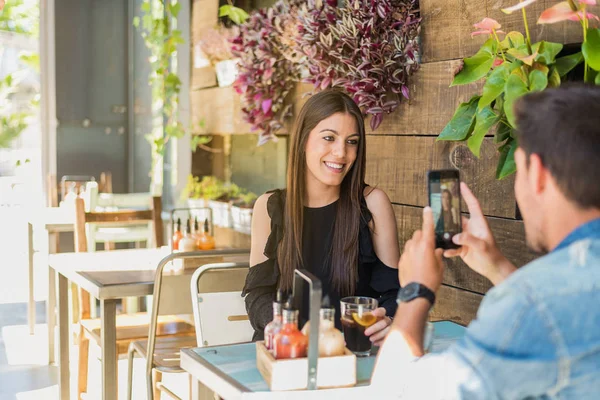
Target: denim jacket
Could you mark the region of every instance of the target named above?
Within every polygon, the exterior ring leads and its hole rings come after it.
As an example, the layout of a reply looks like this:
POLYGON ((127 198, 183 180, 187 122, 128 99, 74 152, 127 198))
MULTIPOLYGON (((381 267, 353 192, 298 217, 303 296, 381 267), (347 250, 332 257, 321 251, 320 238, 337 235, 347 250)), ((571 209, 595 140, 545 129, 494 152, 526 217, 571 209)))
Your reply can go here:
MULTIPOLYGON (((489 291, 482 302, 476 318, 469 326, 464 337, 441 354, 431 354, 395 367, 399 376, 393 384, 394 388, 384 384, 379 388, 384 398, 436 399, 600 399, 600 218, 576 228, 556 249, 515 272, 503 282, 489 291)), ((382 351, 394 352, 392 348, 386 350, 387 342, 382 351)), ((389 379, 389 367, 385 373, 389 379)), ((390 355, 388 365, 393 363, 390 355)))

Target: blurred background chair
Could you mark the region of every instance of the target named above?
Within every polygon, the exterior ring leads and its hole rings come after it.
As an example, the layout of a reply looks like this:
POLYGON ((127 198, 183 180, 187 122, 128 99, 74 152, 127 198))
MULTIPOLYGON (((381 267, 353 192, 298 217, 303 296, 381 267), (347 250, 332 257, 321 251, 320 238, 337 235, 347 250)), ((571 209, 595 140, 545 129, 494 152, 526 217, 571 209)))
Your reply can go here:
MULTIPOLYGON (((152 222, 154 237, 153 241, 159 248, 163 243, 163 232, 161 216, 162 207, 160 197, 154 197, 152 209, 132 211, 85 212, 84 200, 80 198, 75 199, 76 211, 75 240, 77 252, 88 251, 88 241, 86 237, 86 224, 93 223, 99 225, 119 225, 152 222)), ((79 328, 78 399, 87 389, 87 382, 89 355, 89 341, 93 339, 99 346, 101 338, 101 322, 99 318, 91 318, 89 293, 79 288, 79 328)), ((148 313, 138 313, 134 314, 119 314, 116 321, 117 333, 117 355, 126 355, 129 344, 132 340, 146 337, 149 327, 148 313)), ((159 318, 155 324, 158 336, 194 336, 194 328, 192 324, 173 315, 159 318)))

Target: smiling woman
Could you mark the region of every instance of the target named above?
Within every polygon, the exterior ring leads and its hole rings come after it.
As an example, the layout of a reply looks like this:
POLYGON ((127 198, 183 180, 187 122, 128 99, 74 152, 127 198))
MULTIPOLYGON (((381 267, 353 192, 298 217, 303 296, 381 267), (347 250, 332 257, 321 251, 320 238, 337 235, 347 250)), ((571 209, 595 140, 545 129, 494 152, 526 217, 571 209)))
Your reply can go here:
MULTIPOLYGON (((386 335, 390 319, 385 315, 393 315, 396 307, 395 299, 399 286, 396 267, 399 257, 396 223, 390 201, 383 191, 365 185, 365 134, 364 121, 360 110, 350 97, 338 91, 328 90, 319 93, 310 98, 299 113, 292 135, 288 162, 287 189, 266 193, 258 199, 255 206, 252 227, 251 269, 244 290, 250 320, 256 332, 254 339, 262 338, 264 326, 271 320, 271 305, 277 289, 291 290, 294 269, 306 268, 323 281, 323 295, 328 295, 336 307, 336 325, 340 326, 339 299, 344 296, 357 295, 377 298, 381 306, 374 314, 382 318, 370 331, 372 341, 378 343, 386 335)), ((306 317, 307 309, 300 315, 306 317)))

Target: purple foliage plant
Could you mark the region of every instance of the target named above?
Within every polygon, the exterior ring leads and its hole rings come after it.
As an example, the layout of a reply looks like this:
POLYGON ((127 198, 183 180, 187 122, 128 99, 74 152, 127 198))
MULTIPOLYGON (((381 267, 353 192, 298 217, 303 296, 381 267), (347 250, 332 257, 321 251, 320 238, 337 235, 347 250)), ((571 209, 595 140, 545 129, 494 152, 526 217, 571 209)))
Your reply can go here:
POLYGON ((309 73, 305 81, 313 84, 316 90, 323 90, 330 87, 342 89, 351 96, 367 116, 371 116, 370 123, 371 129, 375 130, 381 124, 384 115, 392 112, 398 107, 402 97, 409 98, 408 78, 418 69, 419 48, 418 41, 421 19, 419 15, 418 0, 346 0, 344 7, 337 7, 337 0, 310 0, 300 8, 298 15, 300 33, 297 45, 300 52, 305 55, 309 73))
POLYGON ((300 78, 300 65, 295 58, 295 41, 289 39, 298 35, 297 22, 298 1, 289 1, 279 0, 271 7, 254 11, 240 27, 240 35, 233 39, 232 53, 239 58, 238 69, 238 77, 234 85, 235 91, 241 95, 243 119, 251 125, 251 129, 259 134, 259 145, 276 139, 275 133, 282 128, 284 119, 290 116, 291 105, 286 103, 286 98, 300 78))

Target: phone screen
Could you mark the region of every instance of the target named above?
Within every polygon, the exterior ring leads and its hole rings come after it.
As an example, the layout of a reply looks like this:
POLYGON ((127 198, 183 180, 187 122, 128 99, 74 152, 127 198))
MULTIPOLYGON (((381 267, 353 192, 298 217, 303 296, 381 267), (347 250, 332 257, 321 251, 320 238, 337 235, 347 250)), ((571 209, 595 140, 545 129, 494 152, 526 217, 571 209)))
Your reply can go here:
POLYGON ((445 249, 458 247, 452 241, 452 237, 461 231, 460 198, 460 185, 459 172, 456 170, 445 170, 441 171, 428 171, 429 204, 432 209, 435 227, 436 243, 436 247, 440 247, 445 249))

